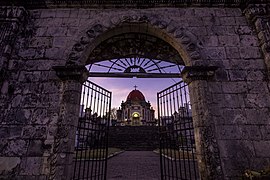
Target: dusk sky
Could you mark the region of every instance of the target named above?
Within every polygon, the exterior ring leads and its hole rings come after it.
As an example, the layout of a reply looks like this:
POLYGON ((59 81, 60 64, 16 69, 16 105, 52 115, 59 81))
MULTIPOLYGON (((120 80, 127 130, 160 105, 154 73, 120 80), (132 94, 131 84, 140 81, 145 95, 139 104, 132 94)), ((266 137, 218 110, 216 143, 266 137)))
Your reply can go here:
POLYGON ((127 97, 129 93, 133 90, 135 85, 139 87, 136 88, 141 91, 144 94, 146 101, 150 101, 150 102, 152 106, 156 111, 157 113, 157 92, 161 91, 169 86, 170 86, 181 80, 179 79, 173 78, 175 79, 168 78, 164 79, 158 78, 151 78, 153 79, 145 78, 89 78, 88 80, 92 81, 97 84, 112 92, 112 107, 120 107, 121 102, 126 100, 127 97))
MULTIPOLYGON (((174 78, 175 79, 169 78, 120 78, 98 77, 89 77, 88 80, 93 82, 112 92, 112 108, 115 107, 119 108, 122 101, 126 101, 128 95, 134 88, 135 84, 140 91, 144 94, 146 101, 150 101, 151 105, 156 111, 156 117, 157 115, 157 93, 174 84, 180 81, 180 79, 174 78)), ((144 58, 124 58, 124 60, 120 59, 99 62, 92 65, 88 65, 87 68, 91 72, 112 72, 114 73, 123 72, 128 69, 128 67, 132 66, 142 67, 146 72, 153 73, 160 73, 159 69, 163 73, 179 73, 183 67, 172 63, 163 61, 144 58)))

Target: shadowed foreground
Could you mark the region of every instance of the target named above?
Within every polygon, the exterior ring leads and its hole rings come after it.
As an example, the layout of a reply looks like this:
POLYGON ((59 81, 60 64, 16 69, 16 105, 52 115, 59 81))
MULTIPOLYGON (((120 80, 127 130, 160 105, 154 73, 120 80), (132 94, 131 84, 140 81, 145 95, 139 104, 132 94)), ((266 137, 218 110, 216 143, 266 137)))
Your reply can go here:
POLYGON ((108 160, 108 164, 107 179, 110 180, 160 180, 160 162, 159 155, 156 154, 151 151, 125 151, 125 152, 118 155, 108 160))

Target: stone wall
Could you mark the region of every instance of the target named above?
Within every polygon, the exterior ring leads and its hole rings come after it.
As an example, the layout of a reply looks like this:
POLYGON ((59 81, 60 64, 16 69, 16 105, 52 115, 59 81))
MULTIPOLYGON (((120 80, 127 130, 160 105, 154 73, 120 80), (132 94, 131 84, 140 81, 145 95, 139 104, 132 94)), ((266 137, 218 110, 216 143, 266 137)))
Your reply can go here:
MULTIPOLYGON (((250 21, 239 8, 212 8, 188 7, 184 8, 121 9, 52 9, 22 10, 27 21, 19 20, 22 24, 16 33, 16 39, 11 47, 10 55, 0 57, 5 59, 6 65, 1 64, 0 69, 8 74, 1 79, 1 95, 0 159, 1 165, 0 172, 0 177, 8 179, 16 177, 20 179, 68 179, 71 166, 74 131, 76 124, 76 114, 79 109, 78 104, 80 93, 80 87, 78 79, 81 75, 80 71, 72 78, 66 73, 64 78, 52 68, 56 66, 63 66, 70 64, 85 65, 87 57, 93 47, 106 38, 101 33, 119 26, 119 21, 128 17, 135 22, 144 16, 160 21, 150 24, 160 37, 172 44, 182 56, 187 65, 217 66, 218 70, 213 78, 209 80, 190 80, 190 87, 194 123, 198 147, 202 162, 200 171, 203 179, 212 178, 218 178, 227 179, 241 176, 245 169, 262 168, 270 164, 270 130, 269 107, 270 101, 268 80, 267 61, 265 47, 258 38, 264 28, 255 28, 254 21, 250 21), (98 24, 102 25, 103 30, 92 30, 98 24), (185 36, 180 36, 178 30, 184 31, 185 36), (63 128, 69 133, 63 133, 63 128)), ((1 21, 10 22, 5 17, 1 21)))

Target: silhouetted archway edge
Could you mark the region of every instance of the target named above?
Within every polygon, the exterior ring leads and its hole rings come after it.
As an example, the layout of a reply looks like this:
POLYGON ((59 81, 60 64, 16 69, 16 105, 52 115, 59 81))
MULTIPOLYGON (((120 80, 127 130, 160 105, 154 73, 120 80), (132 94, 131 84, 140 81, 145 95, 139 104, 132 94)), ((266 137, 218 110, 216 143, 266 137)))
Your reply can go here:
POLYGON ((69 55, 67 63, 81 65, 89 64, 88 58, 95 47, 105 40, 111 37, 119 35, 126 33, 143 33, 149 35, 154 36, 161 39, 171 45, 179 54, 183 60, 186 66, 202 65, 202 57, 200 52, 200 48, 203 48, 199 44, 199 40, 195 35, 188 31, 172 20, 161 16, 134 15, 129 15, 110 19, 109 22, 104 21, 102 22, 97 22, 91 25, 91 26, 84 30, 80 37, 78 37, 79 41, 75 43, 70 54, 69 55))

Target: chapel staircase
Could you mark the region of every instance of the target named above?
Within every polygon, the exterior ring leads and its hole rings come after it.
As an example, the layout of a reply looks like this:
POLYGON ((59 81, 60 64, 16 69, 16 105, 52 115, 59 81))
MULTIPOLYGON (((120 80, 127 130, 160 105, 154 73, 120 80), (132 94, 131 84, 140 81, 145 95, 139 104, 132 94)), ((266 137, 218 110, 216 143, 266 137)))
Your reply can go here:
POLYGON ((109 147, 113 147, 122 149, 128 151, 151 151, 155 149, 159 148, 159 140, 158 127, 156 126, 113 126, 109 128, 109 147))

